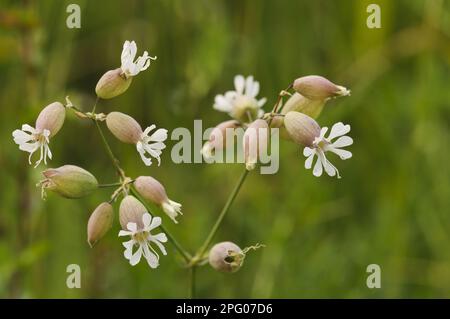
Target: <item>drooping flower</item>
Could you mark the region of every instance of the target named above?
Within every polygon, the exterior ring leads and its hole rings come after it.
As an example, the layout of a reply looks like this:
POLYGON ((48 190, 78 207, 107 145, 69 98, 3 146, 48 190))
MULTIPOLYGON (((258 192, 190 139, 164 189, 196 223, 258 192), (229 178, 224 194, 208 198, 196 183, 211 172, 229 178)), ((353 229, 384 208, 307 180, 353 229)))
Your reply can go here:
POLYGON ((65 108, 60 102, 54 102, 45 107, 40 113, 36 121, 35 128, 27 124, 22 125, 21 130, 17 129, 12 133, 14 141, 18 145, 20 150, 30 153, 29 160, 30 166, 32 156, 36 151, 40 150, 40 157, 35 163, 35 169, 43 160, 46 165, 47 163, 47 157, 52 160, 52 154, 49 147, 50 139, 52 137, 60 130, 64 122, 65 116, 65 108))
POLYGON ((266 103, 266 98, 258 99, 255 97, 258 95, 260 87, 259 82, 255 81, 252 75, 245 78, 241 75, 237 75, 234 79, 235 90, 226 92, 224 95, 216 95, 215 99, 214 108, 216 110, 228 113, 232 117, 243 122, 251 122, 256 119, 261 117, 265 112, 260 108, 266 103))
POLYGON ((123 50, 121 56, 121 66, 122 74, 127 78, 135 76, 142 71, 146 70, 150 65, 151 60, 156 60, 157 56, 153 57, 149 56, 147 51, 144 51, 144 55, 140 56, 135 60, 135 58, 137 51, 137 47, 135 41, 130 41, 124 41, 123 50))
POLYGON ((152 126, 146 128, 142 134, 140 140, 136 143, 136 147, 145 165, 149 166, 152 164, 151 157, 156 158, 158 162, 158 167, 160 164, 160 157, 162 150, 167 146, 163 143, 167 138, 167 130, 162 128, 158 129, 150 135, 148 134, 157 127, 154 125, 150 125, 152 126), (151 156, 147 158, 146 153, 147 152, 151 156))
POLYGON ((331 164, 324 154, 327 152, 332 152, 338 155, 343 161, 352 157, 352 152, 340 148, 351 145, 353 142, 352 138, 344 135, 350 131, 350 125, 345 125, 341 122, 334 124, 328 137, 324 138, 328 128, 326 127, 320 128, 319 124, 312 118, 300 112, 291 111, 286 114, 284 120, 284 126, 291 139, 296 143, 305 146, 303 153, 307 158, 305 162, 305 168, 310 169, 317 154, 317 160, 313 169, 313 175, 317 176, 321 176, 324 168, 328 176, 336 176, 340 178, 339 172, 336 167, 331 164), (336 137, 340 137, 337 140, 333 141, 336 137))
POLYGON ((155 124, 148 127, 143 131, 139 123, 135 119, 128 115, 120 112, 111 112, 106 117, 106 123, 108 128, 114 136, 124 143, 135 144, 138 152, 145 165, 150 166, 152 163, 151 157, 157 158, 158 164, 160 166, 160 156, 165 146, 164 142, 167 138, 167 130, 162 128, 158 129, 151 134, 149 133, 156 128, 155 124), (147 157, 147 152, 151 156, 147 157))
POLYGON ((142 255, 146 260, 151 268, 157 268, 159 265, 159 255, 152 246, 154 243, 164 255, 168 255, 162 243, 167 242, 167 237, 165 233, 159 233, 154 235, 150 232, 161 225, 161 218, 157 217, 153 217, 153 219, 149 213, 144 213, 142 216, 142 220, 143 228, 138 228, 138 223, 130 222, 127 225, 127 230, 122 230, 119 232, 119 236, 129 236, 132 238, 128 241, 122 243, 125 248, 124 256, 129 262, 133 266, 140 262, 142 255), (135 246, 137 246, 137 250, 133 252, 135 246))
POLYGON ((176 219, 177 215, 182 215, 181 204, 172 200, 168 198, 166 191, 164 187, 159 181, 154 178, 150 176, 139 176, 133 183, 135 187, 138 192, 144 199, 149 201, 157 205, 176 223, 178 223, 176 219))
POLYGON ((295 80, 293 84, 293 89, 305 97, 312 100, 323 100, 337 97, 342 96, 350 96, 350 90, 342 86, 337 85, 325 78, 321 76, 315 75, 310 75, 308 76, 304 76, 295 80))
POLYGON ((317 155, 317 159, 313 169, 313 176, 321 176, 324 168, 328 176, 336 176, 340 178, 338 169, 326 158, 325 153, 330 152, 337 154, 343 161, 352 157, 352 153, 349 151, 341 149, 342 148, 353 144, 353 138, 344 135, 350 131, 350 125, 345 125, 341 122, 334 124, 328 137, 324 137, 328 130, 328 127, 323 127, 320 132, 320 135, 313 140, 312 147, 305 146, 303 153, 307 158, 305 162, 305 168, 310 169, 312 166, 315 156, 317 155), (340 137, 336 140, 333 140, 338 137, 340 137))

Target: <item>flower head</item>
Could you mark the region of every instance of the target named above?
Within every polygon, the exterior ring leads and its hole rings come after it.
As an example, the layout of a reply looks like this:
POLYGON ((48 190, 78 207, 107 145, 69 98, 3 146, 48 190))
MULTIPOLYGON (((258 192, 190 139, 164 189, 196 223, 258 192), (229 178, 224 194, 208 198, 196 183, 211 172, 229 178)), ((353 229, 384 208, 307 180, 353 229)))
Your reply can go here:
POLYGON ((124 41, 123 50, 121 56, 121 66, 122 74, 127 78, 135 76, 140 72, 146 70, 150 65, 151 60, 155 60, 157 57, 153 57, 149 56, 147 51, 144 51, 144 55, 140 56, 135 60, 135 58, 137 51, 137 47, 135 41, 130 41, 124 41))
POLYGON ((134 181, 134 185, 136 189, 143 198, 161 207, 162 210, 176 223, 178 223, 176 219, 177 215, 182 215, 181 209, 182 205, 168 198, 166 191, 164 187, 159 181, 154 178, 150 176, 140 176, 134 181))
POLYGON ((150 232, 161 225, 161 218, 157 217, 153 217, 147 212, 142 215, 142 221, 143 227, 139 228, 137 223, 129 222, 126 227, 128 229, 119 231, 119 236, 130 236, 131 240, 123 243, 124 248, 125 246, 124 257, 129 261, 132 266, 136 265, 140 260, 143 255, 151 268, 157 268, 159 264, 159 255, 152 246, 152 244, 156 245, 165 256, 167 253, 162 243, 167 242, 167 236, 163 233, 159 233, 154 235, 150 232), (134 246, 137 246, 137 250, 133 252, 134 246))
POLYGON ((241 75, 237 75, 234 79, 235 90, 226 92, 224 95, 216 95, 215 99, 214 108, 216 110, 228 113, 232 117, 243 122, 250 122, 262 116, 265 112, 260 108, 266 103, 266 98, 256 99, 260 88, 259 82, 255 81, 252 75, 245 78, 241 75))
POLYGON ((140 140, 136 142, 136 147, 143 161, 146 166, 150 166, 152 163, 151 157, 157 158, 158 163, 158 167, 160 164, 160 157, 162 150, 166 147, 164 142, 167 138, 167 130, 162 128, 158 129, 149 135, 152 130, 156 128, 154 124, 145 129, 141 136, 140 140), (149 157, 145 156, 147 152, 151 156, 149 157))
POLYGON ((343 136, 350 131, 350 125, 345 125, 341 122, 338 123, 334 124, 328 137, 324 137, 328 130, 328 127, 323 127, 320 132, 320 135, 315 138, 310 148, 309 146, 304 147, 303 153, 307 158, 305 162, 305 168, 310 169, 313 163, 315 155, 317 155, 317 160, 312 171, 314 176, 321 176, 324 168, 328 176, 336 176, 340 178, 339 172, 337 168, 329 162, 325 155, 326 152, 331 152, 337 154, 343 161, 352 157, 352 152, 340 148, 348 146, 353 143, 353 139, 348 136, 343 136), (337 140, 333 141, 336 137, 340 137, 337 140))
POLYGON ((156 126, 152 125, 148 127, 143 131, 139 123, 135 119, 128 115, 120 112, 111 112, 106 117, 106 123, 108 128, 114 136, 124 143, 135 144, 138 151, 145 165, 150 166, 152 163, 151 157, 158 159, 158 165, 160 165, 160 156, 165 146, 164 142, 167 138, 167 130, 162 128, 158 129, 150 135, 149 135, 152 130, 156 128, 156 126), (148 153, 150 157, 145 156, 148 153))
POLYGON ((65 108, 60 102, 54 102, 45 107, 40 113, 36 121, 35 128, 27 124, 22 125, 21 130, 17 129, 12 132, 14 141, 19 147, 20 150, 30 153, 29 158, 29 162, 31 165, 31 158, 35 151, 40 150, 40 158, 34 163, 36 168, 43 160, 46 165, 47 163, 47 157, 52 160, 52 154, 49 147, 50 139, 52 137, 60 130, 64 122, 65 116, 65 108))
POLYGON ((23 124, 21 130, 16 129, 13 133, 14 142, 19 145, 19 149, 26 152, 30 153, 29 158, 29 163, 31 166, 31 158, 34 152, 40 149, 40 155, 39 159, 34 163, 36 168, 43 160, 46 165, 47 163, 47 157, 52 159, 52 154, 48 145, 50 141, 49 142, 50 131, 46 129, 39 131, 27 124, 23 124))

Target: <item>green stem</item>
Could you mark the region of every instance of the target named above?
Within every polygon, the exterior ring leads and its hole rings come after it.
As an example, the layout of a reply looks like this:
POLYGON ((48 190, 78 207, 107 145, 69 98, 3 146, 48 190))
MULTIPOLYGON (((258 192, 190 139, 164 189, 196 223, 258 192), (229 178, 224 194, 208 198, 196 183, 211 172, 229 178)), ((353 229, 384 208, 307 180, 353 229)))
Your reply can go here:
MULTIPOLYGON (((190 262, 192 257, 178 242, 165 227, 162 224, 158 227, 165 233, 169 240, 184 259, 185 259, 186 263, 190 262)), ((146 202, 134 188, 135 187, 131 187, 130 189, 132 194, 144 205, 150 214, 152 214, 152 213, 146 202)))
POLYGON ((122 186, 122 183, 121 182, 117 182, 117 183, 100 184, 97 186, 100 188, 104 188, 115 187, 122 186))
POLYGON ((249 172, 246 168, 240 177, 238 182, 232 192, 229 196, 227 201, 214 225, 206 239, 196 255, 196 260, 194 260, 194 263, 200 261, 209 246, 221 224, 224 218, 232 204, 244 182, 249 172))
POLYGON ((195 284, 196 278, 196 271, 197 267, 195 266, 193 266, 189 268, 190 274, 190 278, 189 293, 189 297, 190 299, 194 299, 196 294, 195 293, 196 288, 195 284))
POLYGON ((98 122, 94 120, 95 124, 100 135, 105 148, 110 158, 120 177, 123 179, 125 178, 124 172, 123 171, 119 165, 119 162, 115 157, 109 145, 98 122))

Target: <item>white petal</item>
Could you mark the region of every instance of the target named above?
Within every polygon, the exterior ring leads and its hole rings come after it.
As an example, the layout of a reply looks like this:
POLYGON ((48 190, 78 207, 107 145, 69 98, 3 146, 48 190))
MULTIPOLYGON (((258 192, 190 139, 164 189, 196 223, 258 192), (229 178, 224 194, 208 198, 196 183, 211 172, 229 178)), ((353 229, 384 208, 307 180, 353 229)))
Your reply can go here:
POLYGON ((148 228, 149 231, 154 229, 160 226, 161 224, 161 218, 159 217, 154 217, 151 222, 151 223, 148 228))
POLYGON ((245 81, 243 76, 241 75, 236 75, 234 79, 234 83, 236 91, 237 92, 240 94, 242 94, 244 89, 244 85, 245 81))
POLYGON ((266 98, 263 98, 261 99, 257 102, 257 104, 260 108, 261 107, 265 104, 267 100, 266 98))
POLYGON ((310 169, 312 166, 313 160, 315 155, 313 152, 305 161, 305 167, 306 169, 310 169))
POLYGON ((152 218, 150 214, 149 213, 145 213, 142 217, 142 219, 144 227, 145 228, 149 227, 151 223, 152 218))
POLYGON ((337 122, 339 123, 334 124, 331 130, 330 134, 327 139, 331 141, 333 139, 336 137, 341 136, 346 134, 351 130, 350 125, 345 125, 341 122, 337 122))
MULTIPOLYGON (((148 239, 155 244, 156 244, 163 254, 163 255, 167 255, 166 249, 165 248, 160 241, 156 240, 154 236, 152 236, 148 239)), ((158 235, 160 235, 159 233, 158 235)))
POLYGON ((215 103, 213 106, 213 108, 219 111, 226 112, 230 112, 232 109, 232 105, 228 99, 227 99, 222 95, 217 95, 215 98, 215 103))
POLYGON ((315 153, 315 150, 309 147, 305 147, 303 151, 303 154, 305 157, 309 157, 311 154, 315 153))
POLYGON ((129 222, 128 224, 127 222, 127 229, 133 233, 135 233, 137 230, 137 224, 133 222, 129 222))
POLYGON ((253 86, 251 92, 248 92, 249 95, 254 98, 255 97, 258 95, 260 89, 260 85, 259 82, 255 81, 253 84, 253 86))
POLYGON ((27 124, 23 124, 25 125, 22 125, 22 131, 28 132, 34 134, 36 133, 36 130, 34 128, 27 124))
POLYGON ((153 236, 152 237, 158 241, 164 243, 168 241, 168 239, 165 233, 160 233, 158 234, 157 234, 153 236))
POLYGON ((120 237, 125 236, 129 236, 133 234, 132 232, 123 230, 120 230, 118 236, 120 237))
POLYGON ((12 135, 16 144, 22 144, 33 140, 33 135, 17 129, 14 131, 13 131, 12 135))
POLYGON ((320 133, 319 138, 324 138, 324 136, 328 130, 328 127, 322 127, 320 133))
POLYGON ((143 249, 144 249, 144 256, 146 259, 148 263, 151 268, 157 268, 159 264, 158 257, 154 253, 150 251, 148 245, 145 245, 143 249))
POLYGON ((352 157, 352 153, 349 151, 341 149, 335 148, 330 148, 329 151, 334 153, 338 155, 342 160, 344 160, 348 159, 352 157))
POLYGON ((318 155, 318 157, 316 163, 314 166, 313 171, 313 175, 317 177, 321 176, 323 171, 321 159, 318 155))
POLYGON ((140 245, 136 252, 133 254, 129 260, 131 265, 133 266, 137 264, 140 261, 143 251, 142 245, 140 245))
POLYGON ((245 89, 245 95, 252 97, 251 94, 252 90, 253 92, 253 86, 254 84, 253 80, 253 76, 249 76, 246 78, 245 89))
POLYGON ((340 148, 348 146, 353 144, 353 140, 351 137, 347 136, 341 136, 334 142, 333 142, 331 146, 335 148, 340 148))
POLYGON ((160 128, 150 136, 150 140, 152 141, 161 142, 165 141, 167 138, 167 129, 160 128))

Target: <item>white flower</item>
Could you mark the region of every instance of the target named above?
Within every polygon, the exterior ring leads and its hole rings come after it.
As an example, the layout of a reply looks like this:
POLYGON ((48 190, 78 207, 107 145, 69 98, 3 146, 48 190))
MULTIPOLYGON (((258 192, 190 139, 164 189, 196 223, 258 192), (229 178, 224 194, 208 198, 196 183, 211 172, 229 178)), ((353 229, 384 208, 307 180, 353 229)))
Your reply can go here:
POLYGON ((165 233, 160 233, 153 236, 150 232, 161 225, 161 217, 155 217, 153 219, 149 213, 146 213, 142 216, 143 228, 139 230, 137 224, 131 222, 127 224, 128 231, 122 230, 119 232, 119 236, 130 236, 131 240, 122 243, 125 248, 124 257, 129 261, 132 266, 136 265, 140 260, 143 255, 151 268, 157 268, 159 264, 159 256, 151 244, 155 244, 164 255, 168 255, 162 243, 167 242, 167 237, 165 233), (133 251, 134 245, 138 247, 134 253, 133 251))
POLYGON ((320 136, 316 137, 313 143, 312 147, 305 147, 303 153, 307 158, 305 162, 305 168, 311 169, 315 154, 317 156, 317 160, 312 171, 314 176, 321 176, 324 168, 326 172, 329 176, 335 176, 337 173, 337 177, 340 178, 339 172, 336 167, 331 164, 324 154, 329 151, 338 155, 343 161, 352 157, 352 152, 340 148, 348 146, 353 143, 353 139, 348 136, 342 136, 350 132, 350 125, 345 125, 341 122, 338 123, 334 124, 328 137, 325 139, 325 135, 328 130, 328 127, 323 127, 320 132, 320 136), (336 141, 331 141, 337 137, 339 137, 336 141))
POLYGON ((257 118, 260 118, 265 112, 260 108, 266 103, 266 98, 264 98, 257 100, 256 97, 258 95, 260 87, 259 82, 253 80, 253 76, 249 76, 245 78, 241 75, 237 75, 234 79, 235 90, 226 92, 224 95, 216 95, 213 108, 219 111, 225 112, 236 119, 247 122, 251 122, 257 118))
POLYGON ((52 159, 52 154, 48 145, 49 143, 50 131, 46 129, 42 130, 37 130, 29 125, 27 124, 22 125, 22 130, 17 129, 12 133, 15 143, 19 145, 19 149, 26 152, 30 152, 29 158, 29 162, 31 165, 31 158, 34 152, 40 149, 40 155, 39 160, 36 161, 34 167, 36 167, 41 163, 42 159, 46 165, 47 163, 47 157, 52 159))
POLYGON ((137 47, 135 41, 124 41, 123 50, 121 56, 121 69, 126 78, 130 77, 135 76, 140 72, 145 70, 149 67, 151 60, 156 60, 156 56, 154 57, 149 56, 147 51, 144 51, 144 54, 136 59, 134 62, 137 51, 137 47))
POLYGON ((160 164, 160 157, 162 150, 167 146, 163 143, 167 138, 167 130, 161 128, 157 130, 149 136, 150 131, 152 131, 156 126, 152 125, 146 128, 144 132, 142 133, 141 138, 136 144, 137 151, 138 151, 142 159, 146 166, 150 166, 152 163, 151 157, 158 159, 158 167, 160 164), (145 157, 147 152, 151 156, 149 157, 145 157))

